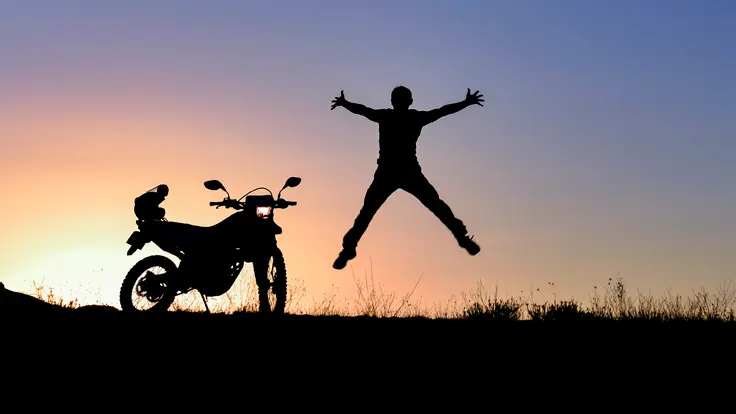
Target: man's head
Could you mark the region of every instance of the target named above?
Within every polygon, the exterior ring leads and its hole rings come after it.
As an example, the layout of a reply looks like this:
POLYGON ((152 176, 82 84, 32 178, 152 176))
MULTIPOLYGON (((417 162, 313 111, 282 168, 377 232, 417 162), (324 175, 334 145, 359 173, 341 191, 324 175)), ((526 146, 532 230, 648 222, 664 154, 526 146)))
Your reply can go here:
POLYGON ((398 86, 393 89, 391 96, 391 102, 394 108, 398 110, 406 110, 410 107, 413 102, 412 93, 407 87, 403 86, 398 86))

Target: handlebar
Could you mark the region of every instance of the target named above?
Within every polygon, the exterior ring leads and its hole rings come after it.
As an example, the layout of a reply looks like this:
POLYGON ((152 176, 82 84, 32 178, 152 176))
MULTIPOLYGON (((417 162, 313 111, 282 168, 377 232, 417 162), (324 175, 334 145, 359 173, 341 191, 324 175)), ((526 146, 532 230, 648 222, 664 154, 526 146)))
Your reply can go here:
POLYGON ((225 199, 225 200, 217 202, 210 202, 209 205, 212 206, 217 206, 217 208, 221 207, 230 208, 237 208, 235 209, 241 208, 241 203, 236 200, 229 199, 225 199))
MULTIPOLYGON (((230 199, 226 199, 222 201, 214 201, 209 203, 210 206, 222 207, 229 208, 242 209, 244 204, 236 200, 230 199)), ((283 209, 289 206, 296 206, 298 202, 294 201, 290 201, 281 199, 275 201, 274 208, 281 208, 283 209)))
POLYGON ((279 208, 284 209, 290 206, 296 206, 298 202, 285 200, 283 199, 278 199, 280 200, 276 200, 274 207, 275 208, 279 208))

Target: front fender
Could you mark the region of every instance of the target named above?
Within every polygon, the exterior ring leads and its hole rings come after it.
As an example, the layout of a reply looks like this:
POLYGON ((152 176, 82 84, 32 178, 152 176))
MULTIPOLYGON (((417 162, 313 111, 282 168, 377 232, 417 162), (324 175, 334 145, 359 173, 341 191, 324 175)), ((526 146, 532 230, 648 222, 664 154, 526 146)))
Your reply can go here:
POLYGON ((273 232, 275 234, 282 234, 283 231, 281 227, 273 221, 270 221, 270 228, 273 232))

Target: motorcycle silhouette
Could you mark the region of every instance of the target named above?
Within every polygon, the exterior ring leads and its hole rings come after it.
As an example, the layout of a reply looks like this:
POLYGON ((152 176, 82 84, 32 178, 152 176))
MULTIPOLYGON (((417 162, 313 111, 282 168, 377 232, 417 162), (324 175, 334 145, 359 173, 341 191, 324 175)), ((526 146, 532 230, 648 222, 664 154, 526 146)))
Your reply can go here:
POLYGON ((246 263, 252 263, 258 290, 260 312, 280 314, 284 312, 287 290, 287 281, 284 257, 277 244, 276 235, 281 234, 283 229, 274 221, 274 210, 287 208, 298 203, 281 199, 281 193, 285 188, 298 186, 301 182, 300 177, 289 177, 274 200, 272 192, 266 187, 255 188, 236 200, 230 198, 230 194, 218 179, 204 182, 205 188, 215 191, 222 190, 228 195, 221 201, 209 202, 210 206, 230 208, 239 210, 215 225, 205 227, 165 220, 165 209, 158 205, 168 196, 168 186, 164 184, 155 187, 136 198, 134 208, 138 229, 131 234, 127 241, 130 246, 128 256, 151 242, 180 260, 179 267, 170 259, 162 255, 153 255, 143 258, 132 267, 123 280, 120 292, 120 303, 123 311, 166 312, 177 296, 195 290, 199 291, 208 313, 207 297, 221 296, 230 289, 246 263), (133 303, 133 294, 154 303, 148 310, 138 310, 133 303), (276 296, 275 305, 272 311, 269 300, 269 289, 276 296), (268 191, 269 195, 249 195, 260 189, 268 191), (151 268, 160 268, 164 272, 159 274, 152 272, 151 268))

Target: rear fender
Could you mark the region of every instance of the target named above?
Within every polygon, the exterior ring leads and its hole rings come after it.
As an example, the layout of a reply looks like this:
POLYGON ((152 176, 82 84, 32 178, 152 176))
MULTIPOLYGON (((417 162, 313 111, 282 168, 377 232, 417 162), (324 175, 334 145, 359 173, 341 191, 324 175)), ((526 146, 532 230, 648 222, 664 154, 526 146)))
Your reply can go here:
POLYGON ((131 246, 127 253, 128 256, 132 255, 135 251, 140 250, 146 244, 151 241, 148 237, 144 236, 140 231, 134 231, 129 237, 126 243, 131 246))

